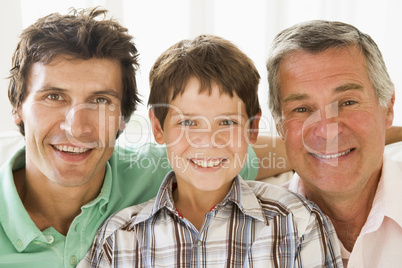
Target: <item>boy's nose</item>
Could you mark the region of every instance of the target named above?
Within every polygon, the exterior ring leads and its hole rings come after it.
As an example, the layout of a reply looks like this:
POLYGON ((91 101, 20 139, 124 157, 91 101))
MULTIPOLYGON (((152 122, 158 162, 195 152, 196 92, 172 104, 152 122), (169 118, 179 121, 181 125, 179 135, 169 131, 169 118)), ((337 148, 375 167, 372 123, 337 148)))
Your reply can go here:
POLYGON ((195 148, 219 148, 223 146, 227 146, 229 142, 228 137, 231 135, 228 135, 227 130, 224 130, 216 128, 211 128, 207 129, 199 129, 198 132, 189 134, 191 145, 195 148))

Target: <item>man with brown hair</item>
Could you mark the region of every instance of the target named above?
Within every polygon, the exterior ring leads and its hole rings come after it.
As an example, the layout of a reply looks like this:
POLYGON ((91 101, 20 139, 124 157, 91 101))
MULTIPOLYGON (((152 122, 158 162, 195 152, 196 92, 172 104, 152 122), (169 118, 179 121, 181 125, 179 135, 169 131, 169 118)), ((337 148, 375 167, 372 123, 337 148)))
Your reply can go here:
MULTIPOLYGON (((163 178, 171 169, 168 162, 165 149, 151 144, 136 145, 136 149, 115 147, 116 138, 124 129, 139 101, 135 78, 138 53, 127 30, 114 20, 104 18, 107 11, 99 9, 86 10, 73 10, 69 15, 51 14, 40 19, 23 31, 13 58, 10 80, 9 97, 13 107, 14 119, 25 139, 26 146, 18 151, 0 168, 0 266, 27 267, 68 267, 76 265, 85 254, 92 243, 96 231, 105 219, 118 210, 131 205, 143 202, 155 196, 163 178)), ((250 165, 242 172, 247 178, 254 179, 258 169, 250 165)), ((254 151, 250 149, 251 158, 255 158, 254 151)))

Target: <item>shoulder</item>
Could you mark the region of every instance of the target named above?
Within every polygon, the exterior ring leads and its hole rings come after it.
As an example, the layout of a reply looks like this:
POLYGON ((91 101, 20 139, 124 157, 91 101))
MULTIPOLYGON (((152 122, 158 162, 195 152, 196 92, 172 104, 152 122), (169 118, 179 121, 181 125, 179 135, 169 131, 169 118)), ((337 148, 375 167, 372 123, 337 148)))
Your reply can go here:
POLYGON ((253 181, 248 181, 246 182, 255 195, 259 202, 264 213, 268 220, 277 217, 292 217, 300 229, 306 229, 308 224, 317 220, 325 222, 327 221, 326 217, 322 213, 317 206, 300 195, 290 191, 282 187, 263 182, 253 181))
POLYGON ((25 139, 24 138, 19 132, 15 130, 9 131, 5 130, 7 131, 0 131, 0 166, 1 166, 6 163, 7 160, 10 160, 10 158, 14 158, 17 153, 18 155, 22 148, 24 148, 25 143, 25 139))
POLYGON ((113 157, 117 157, 120 159, 132 161, 138 160, 140 158, 145 157, 152 158, 156 157, 157 158, 162 157, 166 155, 166 150, 165 146, 154 143, 135 143, 131 144, 125 143, 127 144, 119 143, 117 142, 113 153, 113 157))
MULTIPOLYGON (((0 176, 1 178, 8 177, 11 181, 13 178, 13 171, 20 170, 18 169, 23 169, 25 166, 25 146, 22 146, 9 157, 10 158, 0 165, 0 176)), ((5 180, 4 178, 3 181, 5 180)))
POLYGON ((150 218, 152 215, 152 210, 155 203, 155 198, 154 198, 146 202, 136 205, 128 207, 117 212, 111 216, 105 221, 103 225, 99 230, 100 234, 99 235, 103 237, 108 237, 117 231, 130 229, 130 230, 134 229, 140 217, 143 220, 150 218))
POLYGON ((265 203, 277 203, 278 205, 286 208, 285 210, 291 211, 295 209, 295 207, 301 206, 306 208, 308 210, 312 209, 314 205, 310 202, 301 196, 283 187, 271 184, 265 182, 253 181, 246 181, 246 182, 250 188, 254 193, 258 199, 265 203))
POLYGON ((148 170, 169 169, 169 165, 166 154, 166 147, 153 143, 143 143, 141 144, 136 144, 121 146, 119 145, 115 147, 112 155, 109 161, 112 167, 117 167, 120 169, 125 169, 148 170))

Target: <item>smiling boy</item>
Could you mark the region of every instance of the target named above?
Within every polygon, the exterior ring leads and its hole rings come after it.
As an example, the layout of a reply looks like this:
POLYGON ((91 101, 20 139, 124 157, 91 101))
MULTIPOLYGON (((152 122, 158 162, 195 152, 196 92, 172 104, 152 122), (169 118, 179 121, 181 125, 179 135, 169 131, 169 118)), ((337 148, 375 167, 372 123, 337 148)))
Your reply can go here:
POLYGON ((248 144, 257 140, 260 111, 257 94, 259 75, 250 59, 230 42, 215 36, 203 35, 191 40, 185 40, 177 43, 162 54, 155 63, 150 74, 151 92, 149 102, 151 106, 149 113, 155 139, 160 144, 166 143, 168 158, 173 170, 165 178, 156 198, 145 203, 122 210, 110 218, 99 231, 92 247, 80 265, 84 267, 89 264, 93 267, 186 267, 196 265, 211 267, 302 267, 341 267, 340 253, 333 227, 316 206, 281 188, 259 182, 245 182, 238 174, 247 155, 248 144))
MULTIPOLYGON (((13 56, 8 93, 15 122, 24 138, 26 145, 16 150, 0 168, 0 267, 38 267, 42 268, 73 267, 85 256, 99 227, 110 215, 126 207, 144 202, 155 196, 164 177, 171 170, 164 147, 145 143, 125 144, 124 148, 116 145, 121 134, 140 101, 137 91, 136 72, 138 65, 138 53, 132 37, 126 28, 107 16, 107 11, 101 8, 85 9, 73 9, 67 14, 52 13, 41 18, 23 30, 13 56)), ((254 150, 250 147, 250 157, 242 171, 248 179, 254 179, 257 173, 258 163, 251 165, 255 157, 254 150)), ((266 172, 274 174, 282 170, 268 168, 258 170, 259 176, 266 172)), ((278 146, 278 154, 285 151, 278 146)), ((8 153, 3 152, 2 159, 8 153)))

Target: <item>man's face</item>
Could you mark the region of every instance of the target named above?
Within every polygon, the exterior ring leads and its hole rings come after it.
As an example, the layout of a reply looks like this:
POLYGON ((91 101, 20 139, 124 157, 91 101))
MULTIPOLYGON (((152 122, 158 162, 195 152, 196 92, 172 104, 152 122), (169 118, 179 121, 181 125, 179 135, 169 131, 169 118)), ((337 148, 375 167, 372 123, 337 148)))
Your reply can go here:
POLYGON ((370 83, 366 68, 363 54, 356 47, 352 46, 341 49, 330 49, 317 54, 312 54, 302 51, 298 51, 285 58, 281 64, 279 80, 281 89, 280 99, 283 118, 283 137, 286 144, 287 152, 290 161, 302 179, 307 192, 335 193, 357 193, 371 183, 377 184, 381 171, 385 137, 385 129, 391 126, 393 117, 393 100, 387 109, 380 107, 376 98, 374 89, 370 83))
POLYGON ((58 56, 48 64, 36 63, 30 69, 27 84, 27 97, 18 112, 20 119, 24 122, 26 146, 26 176, 30 176, 39 182, 48 180, 58 185, 70 187, 85 185, 89 182, 101 182, 104 177, 106 163, 111 156, 114 148, 116 134, 120 125, 120 118, 121 102, 123 91, 121 69, 118 61, 105 59, 71 60, 66 57, 58 56))
POLYGON ((258 117, 254 121, 252 126, 256 131, 251 133, 244 102, 235 94, 232 98, 227 94, 220 94, 218 86, 213 82, 211 96, 207 92, 199 94, 198 90, 200 85, 197 79, 193 78, 188 83, 183 94, 176 97, 170 104, 169 111, 164 122, 163 132, 158 121, 157 127, 152 128, 157 142, 166 144, 168 158, 178 180, 180 189, 188 190, 192 192, 207 191, 215 191, 226 194, 234 178, 240 171, 247 156, 249 142, 255 142, 258 132, 258 117))

